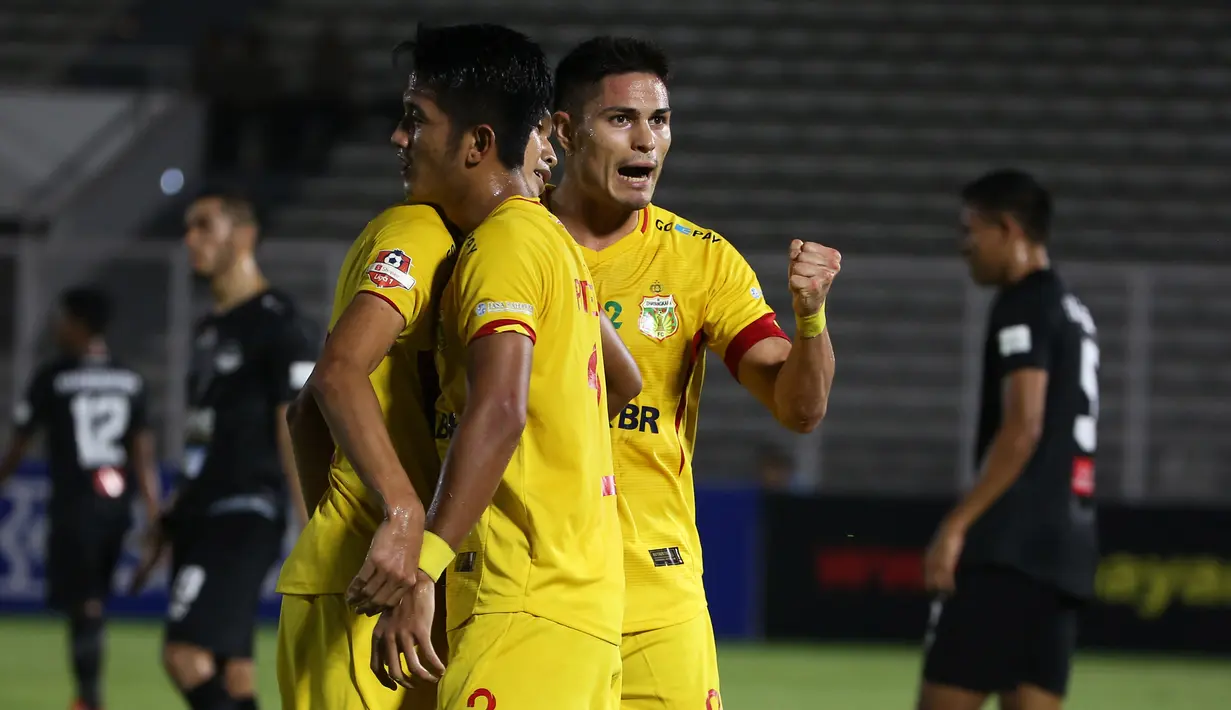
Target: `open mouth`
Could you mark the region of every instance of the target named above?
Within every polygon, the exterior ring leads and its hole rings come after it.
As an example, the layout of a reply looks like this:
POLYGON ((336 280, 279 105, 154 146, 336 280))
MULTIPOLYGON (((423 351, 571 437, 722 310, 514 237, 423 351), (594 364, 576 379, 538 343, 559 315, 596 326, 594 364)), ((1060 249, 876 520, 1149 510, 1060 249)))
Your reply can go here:
POLYGON ((544 168, 537 168, 534 173, 543 183, 545 185, 549 182, 551 175, 551 170, 544 168))
POLYGON ((618 168, 618 173, 623 181, 636 185, 644 185, 648 184, 654 171, 654 166, 647 164, 635 164, 633 165, 626 165, 618 168))

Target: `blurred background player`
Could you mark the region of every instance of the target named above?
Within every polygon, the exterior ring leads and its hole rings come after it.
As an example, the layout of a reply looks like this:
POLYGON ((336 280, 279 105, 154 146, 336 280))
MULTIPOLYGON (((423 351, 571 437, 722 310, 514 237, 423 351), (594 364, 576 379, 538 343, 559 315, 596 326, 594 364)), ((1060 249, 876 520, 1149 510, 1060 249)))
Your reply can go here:
POLYGON ((159 514, 160 496, 153 435, 146 423, 146 389, 143 377, 114 359, 103 336, 111 317, 111 303, 104 291, 81 287, 62 294, 55 332, 59 353, 39 368, 15 412, 16 434, 0 466, 0 484, 14 472, 39 429, 46 430, 51 488, 46 562, 49 606, 68 615, 70 648, 77 695, 73 710, 96 710, 102 707, 103 615, 113 576, 131 520, 134 481, 140 489, 149 529, 159 514))
POLYGON ((613 447, 622 521, 627 594, 622 643, 624 708, 696 708, 721 702, 715 642, 704 594, 700 543, 696 529, 691 458, 696 438, 697 412, 705 367, 705 347, 715 350, 732 373, 788 430, 810 432, 823 419, 834 370, 834 356, 824 316, 825 297, 840 267, 840 254, 817 243, 793 241, 787 263, 798 332, 794 346, 778 325, 752 269, 728 240, 650 203, 671 142, 671 111, 667 91, 668 61, 663 52, 646 41, 601 36, 579 45, 561 61, 556 71, 555 128, 568 160, 566 176, 544 200, 582 247, 604 306, 645 377, 643 393, 613 421, 613 447))
MULTIPOLYGON (((286 408, 311 373, 317 345, 289 298, 269 286, 254 257, 259 227, 252 205, 242 197, 212 193, 196 200, 186 212, 185 242, 195 273, 209 281, 214 309, 196 324, 188 389, 190 408, 183 477, 171 510, 164 517, 172 553, 173 576, 163 658, 166 671, 194 710, 255 709, 252 651, 255 620, 261 585, 280 553, 288 505, 301 522, 306 516, 286 426, 286 408)), ((158 557, 150 553, 147 565, 158 557)))
MULTIPOLYGON (((421 121, 410 147, 422 197, 442 206, 451 221, 472 235, 460 246, 457 266, 443 298, 442 346, 437 362, 443 383, 442 411, 459 413, 425 533, 417 592, 447 569, 450 664, 440 683, 440 708, 612 708, 618 701, 618 645, 622 587, 618 524, 610 462, 599 310, 586 268, 566 231, 530 195, 536 192, 523 174, 527 140, 542 139, 537 129, 551 99, 551 74, 540 48, 524 36, 502 27, 483 25, 421 30, 414 46, 414 72, 410 94, 421 121)), ((395 656, 383 659, 391 674, 401 661, 395 656)))
MULTIPOLYGON (((418 199, 419 164, 412 160, 412 140, 422 119, 410 95, 404 97, 405 115, 391 137, 400 162, 407 203, 389 208, 368 224, 349 249, 338 276, 330 334, 315 370, 293 410, 291 432, 307 499, 315 512, 283 566, 277 589, 284 595, 279 626, 279 680, 284 710, 370 708, 435 708, 436 685, 422 681, 412 689, 400 673, 392 674, 402 685, 373 668, 373 642, 397 643, 395 634, 375 639, 376 614, 397 606, 416 580, 425 514, 423 502, 432 498, 440 468, 432 431, 432 413, 440 388, 434 362, 440 295, 454 267, 457 233, 436 208, 418 199)), ((446 655, 443 615, 423 645, 446 655)), ((415 665, 419 659, 408 646, 408 660, 415 665)))
POLYGON ((974 282, 999 288, 989 318, 983 365, 982 404, 975 456, 983 471, 977 483, 941 523, 925 561, 928 587, 948 597, 933 604, 919 710, 978 710, 990 694, 1000 694, 1002 707, 1014 710, 1052 710, 1062 707, 1076 640, 1076 615, 1081 601, 1092 597, 1098 556, 1093 499, 1099 392, 1097 331, 1089 311, 1052 269, 1047 250, 1052 211, 1051 195, 1028 174, 1007 169, 985 175, 966 186, 962 194, 963 251, 974 282))

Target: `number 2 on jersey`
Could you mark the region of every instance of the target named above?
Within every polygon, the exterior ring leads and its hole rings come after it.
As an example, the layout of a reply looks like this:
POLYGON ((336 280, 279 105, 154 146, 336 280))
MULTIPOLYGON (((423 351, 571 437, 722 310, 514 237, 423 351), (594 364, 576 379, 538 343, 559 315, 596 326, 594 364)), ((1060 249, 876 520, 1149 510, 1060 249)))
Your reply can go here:
POLYGON ((1097 446, 1097 423, 1099 412, 1099 385, 1097 376, 1100 362, 1100 350, 1095 341, 1089 338, 1083 338, 1081 346, 1080 377, 1080 385, 1087 398, 1089 405, 1087 414, 1080 414, 1075 418, 1073 433, 1074 439, 1080 449, 1087 454, 1093 454, 1097 446))
POLYGON ((79 465, 83 468, 92 469, 107 466, 123 466, 126 462, 126 453, 121 441, 127 429, 130 415, 128 398, 113 394, 81 393, 72 398, 70 406, 74 422, 74 437, 76 441, 79 465))
POLYGON ((609 301, 604 304, 604 308, 615 329, 619 329, 622 325, 619 319, 622 312, 622 307, 617 301, 609 301))

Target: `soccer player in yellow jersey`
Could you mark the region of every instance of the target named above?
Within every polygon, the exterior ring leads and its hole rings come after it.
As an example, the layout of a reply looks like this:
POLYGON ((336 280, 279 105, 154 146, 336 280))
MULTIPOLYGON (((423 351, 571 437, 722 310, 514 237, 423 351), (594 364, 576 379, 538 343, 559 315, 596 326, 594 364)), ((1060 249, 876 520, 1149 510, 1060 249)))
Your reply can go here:
POLYGON ((794 344, 780 329, 750 266, 725 237, 650 203, 671 139, 671 112, 666 85, 668 61, 661 51, 644 41, 606 37, 584 42, 562 60, 556 71, 555 129, 567 157, 567 175, 543 200, 582 247, 604 307, 641 368, 643 392, 611 424, 627 584, 623 636, 623 709, 718 710, 721 700, 715 646, 702 583, 702 557, 695 521, 692 461, 706 349, 714 351, 733 374, 788 430, 810 432, 824 416, 835 362, 824 315, 824 300, 840 265, 838 252, 815 243, 794 241, 785 260, 797 324, 794 344))
MULTIPOLYGON (((390 537, 406 540, 385 562, 403 560, 391 573, 405 587, 412 587, 419 552, 412 513, 423 514, 421 499, 431 499, 439 469, 429 421, 439 390, 433 359, 441 290, 451 274, 457 233, 435 208, 422 203, 414 186, 422 180, 415 169, 412 104, 407 104, 407 115, 392 136, 402 167, 408 203, 389 208, 369 224, 348 252, 337 283, 328 352, 320 360, 307 396, 297 401, 292 422, 292 436, 312 518, 284 566, 277 590, 285 595, 279 631, 279 680, 284 708, 432 710, 436 704, 436 685, 426 682, 411 685, 400 667, 380 669, 373 664, 373 643, 398 643, 397 629, 376 633, 377 620, 348 607, 343 595, 371 556, 385 552, 372 543, 379 527, 406 520, 390 537), (337 424, 333 434, 320 409, 330 409, 329 421, 337 424), (344 446, 334 444, 334 437, 351 443, 354 458, 344 446), (366 470, 354 461, 376 463, 366 470), (372 394, 380 408, 369 407, 372 394)), ((550 122, 545 111, 541 125, 526 144, 523 168, 525 178, 537 195, 548 178, 556 158, 549 142, 550 122)), ((432 648, 445 657, 444 618, 432 627, 432 648)), ((381 600, 364 602, 366 610, 397 605, 390 593, 381 600)), ((401 650, 410 652, 414 638, 401 650)))
POLYGON ((468 26, 421 31, 414 49, 414 74, 410 92, 415 120, 416 164, 437 177, 432 199, 461 230, 475 230, 460 248, 454 274, 442 299, 441 349, 438 360, 445 400, 459 416, 424 534, 420 571, 434 579, 446 569, 450 661, 439 688, 439 709, 562 710, 615 709, 618 705, 620 623, 623 611, 622 554, 611 463, 600 310, 582 254, 563 227, 539 204, 519 169, 524 142, 551 102, 551 73, 540 48, 522 35, 498 26, 468 26))

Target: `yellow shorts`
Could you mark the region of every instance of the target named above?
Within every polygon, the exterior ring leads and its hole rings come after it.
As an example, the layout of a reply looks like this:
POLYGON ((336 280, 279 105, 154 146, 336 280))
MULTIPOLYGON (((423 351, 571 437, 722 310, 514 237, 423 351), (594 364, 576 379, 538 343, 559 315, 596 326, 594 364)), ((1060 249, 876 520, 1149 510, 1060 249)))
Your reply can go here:
POLYGON ((624 635, 621 644, 623 671, 621 710, 718 710, 722 709, 716 647, 708 610, 688 622, 654 630, 624 635))
MULTIPOLYGON (((379 683, 370 668, 372 635, 378 618, 355 614, 347 605, 342 595, 297 596, 283 595, 278 629, 277 674, 283 710, 434 710, 436 706, 436 685, 425 682, 420 683, 412 690, 390 690, 379 683)), ((444 606, 438 603, 433 646, 443 660, 448 660, 443 630, 444 606)))
POLYGON ((438 710, 541 710, 618 710, 620 690, 620 662, 618 646, 543 618, 523 613, 478 614, 448 634, 452 658, 439 685, 438 710))

